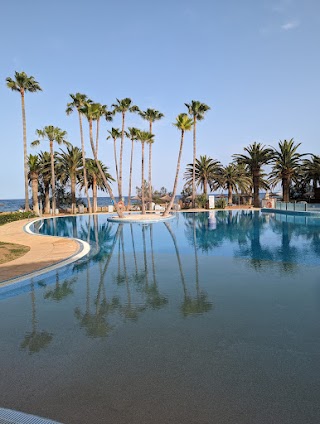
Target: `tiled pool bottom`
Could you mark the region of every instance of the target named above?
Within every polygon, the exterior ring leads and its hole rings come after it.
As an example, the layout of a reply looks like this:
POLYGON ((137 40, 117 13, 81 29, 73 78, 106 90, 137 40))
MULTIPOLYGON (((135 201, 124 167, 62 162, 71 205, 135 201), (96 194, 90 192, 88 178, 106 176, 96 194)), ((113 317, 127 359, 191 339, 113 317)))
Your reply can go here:
POLYGON ((216 216, 216 224, 209 223, 208 217, 183 215, 160 230, 160 226, 126 226, 108 225, 100 219, 95 225, 65 223, 58 231, 74 230, 97 248, 95 255, 77 265, 66 275, 58 272, 48 280, 34 281, 29 291, 2 301, 0 311, 1 406, 25 411, 66 423, 231 423, 319 423, 320 296, 317 230, 308 233, 306 228, 268 220, 260 215, 233 215, 216 216), (243 226, 236 229, 241 217, 243 226))

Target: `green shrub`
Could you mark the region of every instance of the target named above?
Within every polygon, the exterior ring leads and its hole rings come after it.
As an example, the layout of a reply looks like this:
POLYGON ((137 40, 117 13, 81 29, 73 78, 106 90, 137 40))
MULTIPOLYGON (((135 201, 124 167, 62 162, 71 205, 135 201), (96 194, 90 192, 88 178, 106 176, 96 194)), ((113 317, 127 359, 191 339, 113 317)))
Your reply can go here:
POLYGON ((36 215, 32 212, 15 212, 11 213, 0 213, 0 225, 3 225, 7 223, 19 220, 31 218, 36 217, 36 215))
POLYGON ((196 202, 198 206, 198 208, 206 208, 207 204, 207 196, 205 194, 201 194, 196 197, 196 202))
POLYGON ((226 203, 227 203, 225 198, 220 198, 215 201, 215 208, 220 209, 225 209, 226 205, 226 203))

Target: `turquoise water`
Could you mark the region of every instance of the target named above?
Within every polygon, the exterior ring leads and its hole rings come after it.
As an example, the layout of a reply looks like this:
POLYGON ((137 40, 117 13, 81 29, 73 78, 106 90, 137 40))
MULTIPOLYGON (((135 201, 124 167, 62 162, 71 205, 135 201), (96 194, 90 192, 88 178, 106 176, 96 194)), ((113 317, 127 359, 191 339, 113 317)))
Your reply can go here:
POLYGON ((0 380, 1 406, 20 410, 66 423, 279 423, 320 423, 320 219, 253 212, 224 211, 213 213, 179 213, 174 221, 149 225, 108 224, 105 215, 60 218, 43 221, 34 230, 47 234, 76 237, 90 242, 92 250, 89 256, 72 265, 33 280, 12 291, 0 290, 0 380))

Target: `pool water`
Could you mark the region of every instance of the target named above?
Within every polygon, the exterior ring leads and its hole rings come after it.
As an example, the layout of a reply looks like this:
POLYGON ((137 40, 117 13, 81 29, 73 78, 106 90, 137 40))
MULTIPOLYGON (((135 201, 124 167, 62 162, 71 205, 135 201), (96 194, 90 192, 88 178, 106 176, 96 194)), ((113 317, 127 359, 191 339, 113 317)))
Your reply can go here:
POLYGON ((283 424, 320 423, 320 220, 248 211, 222 211, 209 213, 178 213, 176 219, 169 222, 144 225, 107 223, 107 215, 83 216, 51 219, 36 223, 33 230, 41 233, 80 238, 90 243, 92 249, 88 256, 73 264, 29 281, 23 287, 9 291, 0 289, 0 394, 0 407, 15 409, 56 420, 66 424, 81 423, 279 423, 283 424))

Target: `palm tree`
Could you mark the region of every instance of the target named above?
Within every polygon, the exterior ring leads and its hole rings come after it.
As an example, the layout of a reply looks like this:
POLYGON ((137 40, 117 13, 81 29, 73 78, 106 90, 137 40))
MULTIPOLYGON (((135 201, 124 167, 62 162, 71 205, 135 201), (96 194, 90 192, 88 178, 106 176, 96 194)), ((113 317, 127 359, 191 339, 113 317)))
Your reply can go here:
POLYGON ((116 98, 117 103, 116 104, 112 104, 113 109, 113 113, 121 113, 122 117, 122 127, 121 136, 120 157, 120 161, 119 184, 119 188, 120 190, 119 195, 121 201, 122 199, 122 172, 123 150, 124 145, 125 127, 125 116, 128 111, 131 112, 139 112, 139 110, 138 106, 134 105, 132 105, 132 100, 129 98, 125 98, 121 100, 117 99, 116 98))
POLYGON ((39 157, 38 155, 34 155, 30 154, 28 157, 29 177, 29 178, 31 182, 32 191, 33 205, 33 211, 36 215, 40 215, 39 210, 38 194, 39 178, 39 173, 41 169, 39 157))
POLYGON ((232 204, 232 195, 234 191, 238 194, 238 190, 247 191, 249 186, 250 186, 251 180, 243 166, 233 163, 221 168, 220 174, 216 176, 216 180, 211 181, 211 189, 214 190, 218 188, 226 189, 228 193, 228 205, 232 204))
POLYGON ((94 145, 93 136, 93 121, 97 119, 97 116, 99 112, 99 104, 87 102, 80 111, 86 116, 89 124, 89 137, 93 155, 98 169, 99 169, 100 175, 108 192, 110 197, 113 202, 118 215, 121 219, 123 217, 123 213, 115 199, 113 192, 109 183, 104 173, 99 160, 98 159, 96 150, 94 145))
POLYGON ((130 210, 131 204, 131 199, 132 179, 132 171, 133 161, 134 145, 134 141, 138 141, 138 135, 139 131, 137 128, 133 127, 129 127, 127 132, 125 133, 126 137, 130 139, 132 143, 131 147, 130 166, 129 182, 128 199, 128 210, 130 210))
MULTIPOLYGON (((145 111, 140 111, 139 114, 143 119, 149 122, 149 131, 152 135, 152 124, 157 120, 161 120, 164 116, 162 113, 154 109, 149 108, 145 111)), ((148 183, 149 191, 148 195, 151 200, 152 198, 152 143, 149 143, 149 166, 148 183)))
POLYGON ((45 151, 39 153, 40 176, 40 180, 42 188, 44 200, 44 213, 49 214, 50 212, 50 193, 51 171, 51 160, 50 153, 45 151))
MULTIPOLYGON (((53 145, 55 141, 59 145, 64 144, 68 146, 70 143, 65 140, 66 135, 68 134, 64 131, 57 127, 51 126, 45 126, 42 131, 37 128, 36 133, 41 139, 45 139, 49 140, 50 151, 51 165, 51 177, 52 199, 52 215, 54 215, 56 207, 55 178, 54 153, 53 145)), ((41 143, 39 139, 31 143, 32 146, 37 146, 41 143)))
POLYGON ((233 156, 238 163, 247 166, 252 177, 252 181, 254 197, 254 207, 260 208, 259 189, 261 185, 261 169, 263 165, 269 164, 272 159, 273 151, 272 149, 268 148, 260 143, 255 142, 247 147, 243 148, 247 154, 234 154, 233 156))
POLYGON ((192 116, 193 120, 193 167, 192 190, 192 207, 195 207, 196 185, 195 177, 196 161, 196 129, 197 121, 204 120, 204 114, 211 108, 204 103, 197 101, 193 100, 189 103, 184 103, 188 110, 188 113, 192 116))
MULTIPOLYGON (((208 192, 207 188, 209 183, 220 170, 222 166, 220 162, 209 157, 200 155, 200 159, 196 159, 195 170, 195 175, 196 187, 200 186, 203 190, 203 194, 207 196, 207 192, 208 192)), ((187 167, 184 178, 188 181, 185 182, 188 184, 192 184, 193 176, 193 164, 188 164, 187 167)))
POLYGON ((118 164, 117 157, 116 140, 120 138, 121 136, 120 129, 112 127, 111 131, 108 130, 109 135, 110 134, 107 138, 107 140, 111 138, 113 139, 114 149, 114 159, 115 163, 116 175, 118 186, 118 196, 120 196, 119 179, 118 164))
POLYGON ((84 178, 84 184, 85 192, 87 200, 89 214, 92 212, 91 207, 91 203, 89 194, 88 190, 88 186, 85 162, 86 156, 84 141, 82 121, 82 109, 87 102, 91 102, 85 94, 77 93, 74 95, 70 93, 70 96, 73 101, 67 104, 67 108, 66 111, 67 115, 71 114, 74 109, 77 109, 79 118, 80 132, 81 141, 82 159, 82 166, 84 178))
MULTIPOLYGON (((92 189, 93 205, 93 212, 97 212, 97 189, 104 191, 106 190, 104 183, 96 163, 94 159, 87 159, 86 162, 88 178, 88 186, 92 189)), ((108 173, 108 169, 100 160, 99 162, 102 170, 104 174, 106 179, 110 182, 114 181, 113 177, 108 173)))
POLYGON ((71 209, 72 213, 76 213, 76 185, 78 180, 79 182, 80 177, 83 172, 82 165, 82 155, 81 150, 77 147, 71 145, 67 147, 67 151, 64 151, 60 148, 61 152, 57 154, 57 172, 59 176, 59 181, 60 179, 64 185, 70 180, 71 188, 71 209))
POLYGON ((138 131, 137 138, 141 143, 142 148, 141 165, 141 179, 142 177, 141 184, 141 192, 142 210, 142 214, 145 214, 145 189, 144 168, 144 155, 145 143, 150 143, 154 136, 154 135, 146 131, 138 131))
POLYGON ((311 183, 312 182, 314 193, 317 186, 319 182, 320 185, 320 156, 314 155, 309 159, 304 159, 302 163, 302 170, 304 179, 307 183, 311 183))
POLYGON ((187 114, 183 113, 180 113, 176 119, 176 121, 173 125, 178 128, 181 132, 181 136, 180 147, 177 164, 176 173, 173 190, 171 199, 165 210, 163 214, 164 217, 168 216, 173 204, 175 199, 178 181, 178 177, 179 175, 182 152, 184 140, 184 135, 185 131, 190 131, 192 127, 193 123, 193 119, 189 118, 187 114))
POLYGON ((43 91, 39 84, 34 78, 33 76, 28 77, 25 72, 15 72, 15 79, 9 78, 11 77, 6 78, 7 86, 9 88, 13 91, 17 91, 20 92, 21 98, 22 113, 23 133, 24 162, 24 173, 25 195, 25 210, 29 212, 29 204, 28 181, 28 168, 27 145, 26 124, 25 101, 25 92, 32 92, 43 91))
POLYGON ((289 140, 280 141, 278 142, 279 150, 273 149, 273 159, 272 161, 273 165, 272 170, 270 176, 272 183, 274 186, 281 181, 282 185, 283 195, 283 202, 289 202, 290 198, 290 190, 291 182, 296 180, 298 177, 300 172, 301 160, 302 157, 307 155, 309 153, 303 154, 296 153, 301 143, 295 144, 293 138, 289 140))

